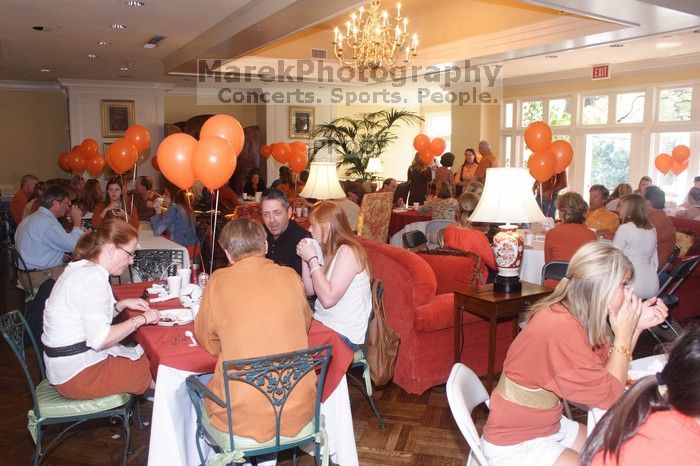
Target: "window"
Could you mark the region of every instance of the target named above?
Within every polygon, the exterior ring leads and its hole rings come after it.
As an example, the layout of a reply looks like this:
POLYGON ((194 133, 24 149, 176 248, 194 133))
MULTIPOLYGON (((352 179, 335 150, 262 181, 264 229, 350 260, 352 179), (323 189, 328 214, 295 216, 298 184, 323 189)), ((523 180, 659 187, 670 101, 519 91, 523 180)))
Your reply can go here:
POLYGON ((571 98, 562 98, 560 99, 555 99, 549 100, 549 112, 548 119, 551 126, 571 126, 571 98))
POLYGON ((632 92, 630 93, 624 93, 616 95, 616 102, 615 119, 616 123, 641 123, 644 119, 645 92, 632 92))
POLYGON ((438 112, 434 113, 426 113, 426 120, 425 133, 432 139, 440 137, 445 141, 446 145, 445 151, 447 152, 451 151, 451 135, 452 131, 451 122, 451 112, 438 112))
POLYGON ((570 135, 566 134, 553 134, 552 139, 552 141, 561 140, 562 140, 566 141, 570 143, 571 142, 571 138, 570 135))
POLYGON ((512 128, 513 126, 514 115, 513 114, 514 109, 514 105, 511 101, 511 103, 506 103, 504 107, 504 128, 512 128))
POLYGON ((527 127, 531 123, 535 121, 543 121, 543 104, 541 100, 537 100, 535 101, 525 101, 521 103, 521 127, 527 127))
POLYGON ((692 88, 688 87, 682 88, 666 89, 660 90, 659 99, 658 121, 666 122, 677 121, 686 121, 690 120, 691 116, 692 88))
POLYGON ((512 136, 505 136, 503 139, 503 152, 504 160, 513 164, 512 155, 512 136))
POLYGON ((690 132, 663 132, 653 134, 656 149, 650 159, 650 170, 655 184, 665 192, 667 201, 672 201, 678 204, 682 203, 687 193, 688 187, 688 183, 689 169, 677 176, 670 171, 665 175, 656 170, 654 163, 655 159, 658 154, 665 153, 671 154, 674 147, 682 144, 690 147, 690 132))
POLYGON ((582 120, 582 124, 587 125, 592 125, 607 124, 608 120, 608 95, 602 96, 588 96, 583 98, 582 120))
POLYGON ((601 184, 611 189, 624 182, 629 182, 629 164, 631 148, 631 133, 603 133, 586 135, 586 176, 585 185, 587 189, 594 184, 601 184))

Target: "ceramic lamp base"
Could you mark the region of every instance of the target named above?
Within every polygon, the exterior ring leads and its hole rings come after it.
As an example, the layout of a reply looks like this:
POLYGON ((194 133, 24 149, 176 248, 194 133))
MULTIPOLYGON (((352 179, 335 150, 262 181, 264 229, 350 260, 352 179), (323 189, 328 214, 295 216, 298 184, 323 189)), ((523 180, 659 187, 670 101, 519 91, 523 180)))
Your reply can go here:
POLYGON ((518 276, 504 277, 500 275, 497 275, 494 281, 493 289, 495 292, 508 293, 516 293, 522 291, 522 284, 518 276))

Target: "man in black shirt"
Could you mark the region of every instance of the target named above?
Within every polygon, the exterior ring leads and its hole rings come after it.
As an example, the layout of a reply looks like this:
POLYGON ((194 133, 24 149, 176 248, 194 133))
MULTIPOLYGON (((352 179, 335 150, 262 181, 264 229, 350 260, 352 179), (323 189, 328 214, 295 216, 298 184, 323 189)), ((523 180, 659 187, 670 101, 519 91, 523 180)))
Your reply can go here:
POLYGON ((301 259, 296 252, 296 247, 301 239, 311 237, 310 232, 302 228, 294 221, 290 221, 292 210, 287 196, 280 190, 269 188, 264 194, 261 205, 262 215, 267 234, 268 249, 266 257, 281 265, 292 267, 301 277, 302 269, 301 259))

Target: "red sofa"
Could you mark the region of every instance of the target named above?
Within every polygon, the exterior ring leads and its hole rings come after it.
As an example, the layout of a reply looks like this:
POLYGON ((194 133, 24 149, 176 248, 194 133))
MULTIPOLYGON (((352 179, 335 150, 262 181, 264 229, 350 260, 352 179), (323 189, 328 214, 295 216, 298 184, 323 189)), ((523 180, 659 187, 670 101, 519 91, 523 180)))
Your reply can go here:
MULTIPOLYGON (((676 293, 679 298, 679 306, 672 311, 672 316, 676 321, 681 322, 687 319, 700 316, 700 282, 700 266, 697 266, 691 274, 681 286, 676 293)), ((679 217, 669 216, 677 231, 693 231, 695 235, 695 243, 692 248, 688 251, 687 255, 700 255, 700 221, 679 217)))
MULTIPOLYGON (((472 258, 444 255, 420 255, 410 251, 385 244, 359 238, 369 257, 372 277, 382 279, 384 286, 384 305, 387 318, 392 328, 400 334, 401 340, 393 378, 394 382, 408 393, 420 394, 432 387, 446 382, 453 363, 454 328, 453 289, 464 287, 470 281, 473 268, 472 258)), ((463 322, 464 340, 462 362, 480 375, 486 375, 488 352, 488 325, 484 320, 465 313, 463 322)), ((498 326, 497 337, 496 370, 500 370, 511 339, 511 323, 505 322, 498 326)))

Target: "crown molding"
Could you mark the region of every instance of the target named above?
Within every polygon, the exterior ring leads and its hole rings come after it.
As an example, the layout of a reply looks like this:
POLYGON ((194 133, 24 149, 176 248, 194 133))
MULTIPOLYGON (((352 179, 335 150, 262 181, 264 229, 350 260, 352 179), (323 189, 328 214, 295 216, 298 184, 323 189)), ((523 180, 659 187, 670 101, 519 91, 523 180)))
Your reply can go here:
POLYGON ((118 90, 129 91, 160 91, 164 92, 176 86, 171 83, 145 82, 127 82, 99 80, 67 79, 59 78, 58 82, 65 88, 72 90, 105 92, 109 90, 114 91, 118 90))
POLYGON ((28 81, 6 80, 0 80, 0 90, 19 90, 24 91, 47 92, 56 92, 56 91, 65 93, 65 90, 55 81, 48 82, 40 81, 28 81))

